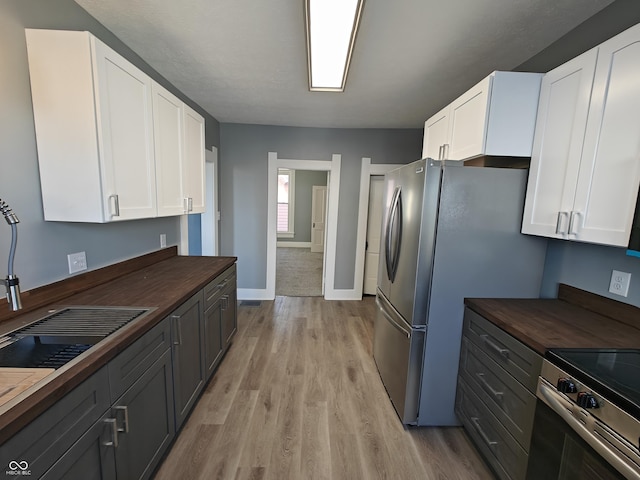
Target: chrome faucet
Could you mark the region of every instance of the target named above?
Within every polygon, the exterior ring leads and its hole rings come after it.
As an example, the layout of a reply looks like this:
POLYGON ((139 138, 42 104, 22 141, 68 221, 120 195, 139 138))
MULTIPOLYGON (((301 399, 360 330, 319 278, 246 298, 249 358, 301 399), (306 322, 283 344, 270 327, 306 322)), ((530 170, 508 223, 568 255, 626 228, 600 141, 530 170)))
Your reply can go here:
POLYGON ((17 242, 17 224, 19 220, 7 203, 0 199, 0 211, 11 228, 12 230, 12 238, 8 261, 8 274, 5 280, 0 280, 6 287, 6 294, 7 300, 10 306, 11 310, 16 311, 21 309, 22 305, 20 297, 19 278, 14 274, 13 267, 17 242))

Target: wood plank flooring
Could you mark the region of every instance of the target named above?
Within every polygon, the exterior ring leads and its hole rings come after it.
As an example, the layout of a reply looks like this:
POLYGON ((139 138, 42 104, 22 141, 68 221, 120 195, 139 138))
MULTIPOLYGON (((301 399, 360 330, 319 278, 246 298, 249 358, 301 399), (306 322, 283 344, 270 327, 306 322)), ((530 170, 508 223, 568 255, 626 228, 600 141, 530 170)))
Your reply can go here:
POLYGON ((375 306, 372 296, 360 301, 326 301, 319 297, 277 297, 275 301, 263 301, 259 307, 238 306, 238 332, 230 349, 156 474, 156 480, 193 479, 251 479, 255 480, 344 479, 455 479, 466 480, 494 478, 472 446, 461 428, 403 428, 381 382, 372 357, 373 321, 375 306))

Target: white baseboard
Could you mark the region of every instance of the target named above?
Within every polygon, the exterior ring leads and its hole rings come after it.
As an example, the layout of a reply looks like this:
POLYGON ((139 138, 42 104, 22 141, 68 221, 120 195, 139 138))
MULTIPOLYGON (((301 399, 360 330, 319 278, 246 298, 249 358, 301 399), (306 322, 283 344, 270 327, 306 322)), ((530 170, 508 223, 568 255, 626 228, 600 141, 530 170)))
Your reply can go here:
MULTIPOLYGON (((325 292, 324 298, 327 300, 341 300, 350 301, 354 300, 358 301, 363 299, 361 295, 360 297, 355 289, 339 289, 337 290, 329 291, 325 292)), ((267 289, 249 289, 239 288, 237 291, 238 300, 274 300, 274 298, 268 294, 267 289)))
POLYGON ((237 294, 238 300, 273 300, 274 298, 269 296, 266 289, 253 289, 237 288, 237 294))
POLYGON ((311 242, 290 242, 280 241, 276 243, 277 248, 278 247, 283 247, 302 248, 311 248, 311 242))
POLYGON ((324 299, 329 300, 362 300, 362 295, 358 295, 357 289, 334 289, 336 290, 326 291, 324 299))

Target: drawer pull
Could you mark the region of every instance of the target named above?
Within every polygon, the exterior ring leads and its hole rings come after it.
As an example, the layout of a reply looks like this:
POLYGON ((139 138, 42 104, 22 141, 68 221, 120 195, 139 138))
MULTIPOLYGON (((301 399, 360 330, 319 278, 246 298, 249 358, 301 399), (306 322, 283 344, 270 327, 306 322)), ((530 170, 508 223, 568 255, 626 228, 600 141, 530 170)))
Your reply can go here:
POLYGON ((117 448, 118 446, 118 433, 117 422, 115 418, 109 418, 104 420, 105 424, 111 425, 111 441, 105 442, 102 444, 105 446, 117 448))
POLYGON ((119 411, 123 411, 123 427, 121 428, 118 427, 117 430, 118 432, 129 433, 129 426, 128 407, 126 406, 117 406, 113 408, 116 412, 116 423, 117 421, 117 416, 119 411))
POLYGON ((493 388, 487 381, 485 378, 485 374, 483 373, 476 373, 476 375, 479 381, 485 389, 489 391, 489 392, 496 400, 501 401, 504 394, 504 392, 498 391, 493 388))
POLYGON ((489 439, 489 438, 482 428, 479 422, 479 418, 477 417, 471 417, 471 421, 472 421, 477 431, 481 437, 484 442, 492 449, 496 447, 498 443, 497 441, 493 441, 489 439))
POLYGON ((480 335, 481 338, 485 344, 486 345, 500 355, 508 359, 510 351, 507 349, 502 348, 491 340, 490 340, 488 334, 483 334, 485 335, 480 335))

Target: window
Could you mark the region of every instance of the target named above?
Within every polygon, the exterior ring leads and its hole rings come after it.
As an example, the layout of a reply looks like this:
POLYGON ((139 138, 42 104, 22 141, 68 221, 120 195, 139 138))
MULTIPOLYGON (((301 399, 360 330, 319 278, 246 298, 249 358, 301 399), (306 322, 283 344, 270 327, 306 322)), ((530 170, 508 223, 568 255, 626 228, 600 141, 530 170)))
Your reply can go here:
POLYGON ((285 238, 294 238, 294 195, 295 171, 288 169, 278 169, 278 195, 277 200, 278 204, 277 221, 277 231, 278 237, 285 238))

